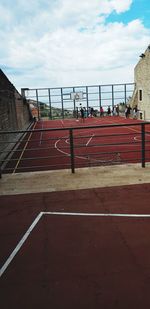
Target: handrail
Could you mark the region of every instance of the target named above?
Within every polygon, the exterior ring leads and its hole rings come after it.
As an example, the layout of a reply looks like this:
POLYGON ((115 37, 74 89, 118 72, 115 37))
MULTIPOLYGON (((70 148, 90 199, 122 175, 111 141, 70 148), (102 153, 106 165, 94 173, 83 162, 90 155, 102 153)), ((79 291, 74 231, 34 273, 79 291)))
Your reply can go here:
POLYGON ((129 163, 141 163, 142 168, 144 168, 146 163, 150 161, 150 140, 146 137, 150 135, 150 130, 146 130, 148 125, 150 128, 150 123, 145 121, 136 123, 132 122, 123 124, 114 124, 71 127, 59 128, 48 128, 11 131, 1 131, 0 135, 10 134, 24 134, 25 138, 20 141, 15 142, 11 141, 12 145, 12 150, 7 153, 7 149, 3 149, 3 140, 0 144, 1 146, 0 157, 0 179, 2 174, 2 173, 19 172, 55 169, 70 168, 72 173, 75 173, 75 168, 80 167, 129 163), (128 129, 132 132, 126 133, 122 133, 118 130, 113 133, 113 129, 119 129, 123 127, 128 129), (112 128, 112 132, 106 130, 106 134, 100 130, 112 128), (134 127, 139 129, 137 132, 133 133, 134 127), (94 130, 95 134, 90 134, 90 130, 94 130))

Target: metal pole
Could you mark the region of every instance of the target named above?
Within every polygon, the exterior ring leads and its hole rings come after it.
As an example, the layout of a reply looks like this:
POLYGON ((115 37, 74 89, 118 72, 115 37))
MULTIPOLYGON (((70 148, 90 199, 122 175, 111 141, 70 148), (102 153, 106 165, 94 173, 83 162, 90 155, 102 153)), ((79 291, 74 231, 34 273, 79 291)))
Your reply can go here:
POLYGON ((142 154, 142 158, 141 159, 142 163, 142 167, 145 168, 145 125, 143 122, 141 125, 141 134, 142 142, 141 140, 142 154))
POLYGON ((101 97, 101 86, 99 86, 99 111, 101 107, 102 106, 101 97))
POLYGON ((51 102, 51 98, 50 87, 48 90, 49 104, 49 119, 52 119, 52 113, 51 102))
POLYGON ((63 88, 61 88, 61 101, 62 107, 61 105, 62 111, 62 117, 64 120, 64 111, 63 98, 63 88))
POLYGON ((38 89, 36 89, 36 99, 37 103, 38 115, 38 120, 40 120, 40 106, 38 98, 38 89))
POLYGON ((75 173, 74 162, 74 150, 73 135, 73 130, 71 129, 69 129, 70 141, 70 148, 71 162, 71 167, 72 173, 75 173))
MULTIPOLYGON (((77 119, 78 117, 77 118, 78 115, 78 107, 76 105, 76 101, 77 100, 73 99, 73 107, 74 109, 73 116, 74 114, 77 119)), ((75 92, 75 88, 73 86, 72 90, 74 94, 75 92)))
POLYGON ((112 109, 114 106, 114 86, 112 84, 112 109))
POLYGON ((126 105, 127 102, 127 85, 125 83, 124 88, 124 99, 126 105))
POLYGON ((89 103, 88 90, 88 86, 86 86, 86 95, 87 107, 86 105, 87 110, 87 114, 88 116, 88 111, 89 103))

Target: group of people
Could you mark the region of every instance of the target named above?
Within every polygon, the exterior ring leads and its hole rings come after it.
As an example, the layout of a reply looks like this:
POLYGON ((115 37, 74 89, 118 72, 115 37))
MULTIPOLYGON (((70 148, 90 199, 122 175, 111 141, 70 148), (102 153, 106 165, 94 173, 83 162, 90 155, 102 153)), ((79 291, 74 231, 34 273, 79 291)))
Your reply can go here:
MULTIPOLYGON (((81 102, 80 105, 79 110, 77 107, 77 112, 76 116, 77 120, 80 114, 80 118, 84 121, 85 118, 88 117, 95 117, 97 114, 93 107, 88 107, 88 109, 87 110, 84 106, 83 108, 81 102)), ((104 116, 104 113, 108 115, 109 116, 119 116, 120 111, 119 110, 119 105, 117 104, 118 105, 114 105, 111 110, 111 107, 109 106, 107 107, 107 111, 104 111, 104 109, 101 105, 100 110, 100 117, 104 116)), ((131 106, 127 104, 125 108, 125 118, 129 118, 129 117, 132 111, 133 118, 136 119, 138 118, 138 111, 137 104, 133 109, 130 107, 131 106)))
POLYGON ((96 112, 93 107, 88 107, 88 108, 87 110, 84 106, 83 108, 81 103, 80 102, 79 112, 77 107, 77 118, 78 120, 79 113, 80 111, 80 116, 83 121, 84 121, 85 118, 90 117, 94 117, 96 116, 96 112))
POLYGON ((129 106, 131 105, 126 105, 125 110, 125 118, 129 118, 129 117, 132 111, 132 113, 133 119, 137 119, 138 117, 138 111, 137 104, 133 109, 129 106))
MULTIPOLYGON (((125 107, 125 118, 129 118, 131 113, 133 118, 133 119, 137 119, 138 117, 138 110, 137 105, 132 109, 130 105, 127 104, 125 107)), ((112 111, 109 105, 107 109, 107 115, 109 116, 114 115, 112 116, 117 116, 115 115, 119 116, 119 105, 115 105, 117 106, 113 106, 112 111)), ((101 112, 100 113, 101 115, 101 112)))
POLYGON ((110 105, 109 107, 108 105, 107 111, 107 115, 109 116, 113 115, 114 116, 119 116, 119 105, 114 105, 111 111, 110 105))

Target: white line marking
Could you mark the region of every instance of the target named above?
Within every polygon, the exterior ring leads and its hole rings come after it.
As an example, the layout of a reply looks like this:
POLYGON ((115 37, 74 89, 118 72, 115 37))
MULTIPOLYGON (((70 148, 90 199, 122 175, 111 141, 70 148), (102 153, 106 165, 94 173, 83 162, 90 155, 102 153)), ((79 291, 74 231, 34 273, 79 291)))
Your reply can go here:
POLYGON ((55 143, 55 147, 57 150, 58 151, 61 153, 65 154, 65 155, 70 157, 70 154, 64 151, 57 147, 57 144, 62 140, 58 139, 55 143))
POLYGON ((65 143, 70 145, 70 142, 68 137, 65 141, 65 143))
MULTIPOLYGON (((67 152, 60 149, 59 146, 56 145, 62 140, 60 139, 58 139, 55 143, 54 147, 61 153, 69 157, 71 156, 69 152, 68 154, 67 152)), ((90 157, 86 155, 85 156, 79 155, 75 155, 75 158, 77 158, 81 160, 90 160, 90 157)), ((98 162, 100 163, 113 161, 111 160, 113 159, 109 160, 111 159, 107 160, 97 159, 92 159, 92 162, 98 162)), ((128 147, 139 147, 139 145, 131 144, 129 144, 128 147)), ((104 148, 108 147, 110 146, 106 144, 102 146, 102 145, 99 147, 104 148)), ((115 145, 114 143, 115 147, 125 147, 124 143, 123 145, 115 145)), ((94 136, 96 135, 94 134, 93 134, 94 136)), ((66 140, 67 142, 67 139, 66 140)))
POLYGON ((64 122, 65 121, 61 120, 62 127, 64 127, 64 122))
POLYGON ((112 213, 82 213, 64 212, 40 212, 35 219, 27 231, 21 239, 15 248, 6 261, 0 270, 0 277, 1 277, 8 267, 12 261, 23 245, 29 236, 32 231, 39 221, 43 215, 47 215, 70 216, 79 216, 98 217, 118 217, 137 218, 150 218, 150 214, 130 214, 112 213))
MULTIPOLYGON (((145 138, 145 142, 149 142, 150 140, 148 139, 146 139, 147 136, 150 136, 150 134, 145 134, 145 138)), ((136 136, 134 138, 135 141, 140 141, 141 143, 142 139, 141 139, 136 136)))
POLYGON ((15 256, 19 251, 23 245, 24 243, 27 239, 34 228, 42 216, 43 214, 43 212, 40 212, 31 225, 27 231, 21 239, 15 248, 6 261, 0 270, 0 277, 2 276, 5 271, 8 267, 10 263, 11 263, 15 256))
MULTIPOLYGON (((67 156, 70 157, 71 156, 70 153, 68 153, 60 149, 57 145, 61 140, 60 139, 55 142, 55 147, 57 150, 58 151, 61 153, 62 153, 67 156)), ((75 155, 75 159, 76 158, 83 160, 87 160, 88 159, 87 156, 85 157, 77 155, 75 155)))
POLYGON ((91 216, 102 217, 126 217, 131 218, 129 217, 134 218, 150 218, 150 214, 129 214, 113 213, 76 213, 70 212, 72 213, 66 212, 43 212, 44 215, 52 215, 69 216, 89 216, 93 217, 91 216))
POLYGON ((88 145, 91 141, 94 136, 94 134, 92 134, 92 135, 86 144, 87 147, 88 145))
MULTIPOLYGON (((31 140, 31 135, 32 137, 33 132, 31 132, 25 144, 25 145, 22 150, 20 157, 18 158, 15 166, 12 173, 13 175, 15 173, 19 165, 22 158, 27 147, 30 140, 31 140)), ((32 130, 34 130, 35 126, 36 128, 36 123, 35 123, 32 130)))

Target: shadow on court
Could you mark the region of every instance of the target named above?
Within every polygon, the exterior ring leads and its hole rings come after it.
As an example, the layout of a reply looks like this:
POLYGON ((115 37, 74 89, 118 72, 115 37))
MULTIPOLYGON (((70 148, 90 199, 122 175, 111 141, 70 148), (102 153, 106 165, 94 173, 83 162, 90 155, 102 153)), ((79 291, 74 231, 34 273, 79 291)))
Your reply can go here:
POLYGON ((150 184, 135 185, 57 192, 8 196, 0 196, 0 265, 1 269, 0 286, 0 308, 29 308, 51 308, 55 309, 62 308, 84 308, 88 309, 103 308, 148 308, 150 304, 149 294, 150 286, 150 211, 149 207, 150 193, 150 184))

